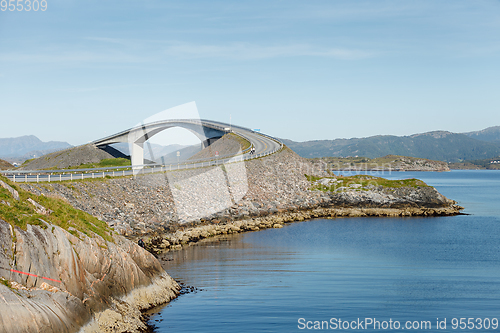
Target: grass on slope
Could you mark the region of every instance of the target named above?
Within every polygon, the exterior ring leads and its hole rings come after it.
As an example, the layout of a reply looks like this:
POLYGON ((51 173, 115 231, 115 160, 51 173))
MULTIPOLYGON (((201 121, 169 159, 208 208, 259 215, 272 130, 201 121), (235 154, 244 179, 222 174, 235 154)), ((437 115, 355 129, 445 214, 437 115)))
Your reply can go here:
POLYGON ((243 138, 238 135, 231 133, 227 134, 233 139, 239 142, 242 150, 248 149, 250 146, 251 145, 249 141, 243 138))
POLYGON ((46 226, 40 219, 58 226, 76 235, 75 230, 68 230, 73 228, 91 237, 93 232, 108 241, 112 241, 111 235, 112 231, 105 222, 101 221, 89 214, 75 208, 61 199, 41 195, 40 197, 18 187, 4 177, 0 177, 0 179, 18 191, 20 197, 19 201, 15 200, 8 190, 0 186, 0 218, 14 226, 18 226, 25 231, 28 224, 35 225, 46 226), (53 212, 48 215, 43 215, 36 212, 34 206, 28 201, 28 197, 53 212))
POLYGON ((112 158, 108 159, 104 159, 97 163, 80 164, 79 166, 67 168, 70 169, 77 169, 96 168, 115 167, 124 166, 128 166, 132 165, 130 159, 124 158, 112 158))

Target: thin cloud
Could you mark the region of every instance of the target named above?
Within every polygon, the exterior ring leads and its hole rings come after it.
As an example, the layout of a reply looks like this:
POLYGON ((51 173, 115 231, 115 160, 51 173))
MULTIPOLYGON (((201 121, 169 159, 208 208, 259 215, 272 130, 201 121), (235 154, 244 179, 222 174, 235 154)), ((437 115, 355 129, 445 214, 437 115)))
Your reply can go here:
POLYGON ((368 51, 346 48, 336 48, 320 47, 307 44, 275 45, 270 46, 247 43, 236 43, 225 45, 216 45, 155 41, 144 41, 133 47, 123 47, 127 45, 136 44, 138 42, 106 38, 91 38, 95 41, 101 41, 106 44, 114 44, 114 47, 100 47, 83 50, 69 50, 56 47, 30 53, 18 52, 0 53, 0 61, 6 63, 37 64, 41 63, 54 64, 97 64, 111 63, 116 64, 121 63, 136 64, 143 63, 158 64, 166 61, 165 56, 181 58, 222 58, 240 60, 253 60, 290 57, 325 57, 346 60, 354 60, 374 57, 377 53, 372 51, 368 51))
POLYGON ((70 88, 59 89, 55 90, 59 92, 78 93, 82 93, 99 91, 112 90, 119 90, 131 88, 148 87, 157 87, 162 86, 166 87, 173 86, 185 85, 188 83, 175 81, 175 83, 167 84, 137 84, 115 85, 92 87, 70 88))
POLYGON ((115 52, 85 51, 59 52, 57 50, 35 53, 6 53, 0 54, 0 62, 18 62, 26 64, 31 63, 59 63, 57 64, 66 63, 141 63, 147 61, 148 59, 141 55, 137 55, 128 53, 115 52))
POLYGON ((286 57, 313 56, 316 57, 329 57, 347 60, 359 59, 373 57, 376 53, 359 50, 343 48, 322 48, 304 44, 265 46, 247 43, 237 43, 222 46, 218 45, 206 45, 188 44, 184 43, 170 46, 165 50, 165 54, 184 58, 188 57, 195 58, 220 58, 243 59, 260 59, 286 57))
POLYGON ((127 46, 133 46, 135 45, 131 43, 130 40, 116 38, 98 37, 86 37, 83 39, 91 41, 100 42, 107 44, 111 44, 127 46))

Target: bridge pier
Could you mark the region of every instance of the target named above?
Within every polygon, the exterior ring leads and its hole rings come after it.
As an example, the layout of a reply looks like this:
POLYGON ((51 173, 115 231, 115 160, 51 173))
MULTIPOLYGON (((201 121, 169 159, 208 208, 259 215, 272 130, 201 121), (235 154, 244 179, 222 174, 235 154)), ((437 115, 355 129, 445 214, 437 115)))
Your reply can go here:
POLYGON ((130 150, 131 163, 134 175, 138 173, 143 167, 142 166, 144 163, 144 153, 143 142, 133 142, 129 144, 130 150))
POLYGON ((202 148, 206 148, 215 142, 222 137, 213 137, 211 138, 207 138, 206 140, 202 141, 202 148))

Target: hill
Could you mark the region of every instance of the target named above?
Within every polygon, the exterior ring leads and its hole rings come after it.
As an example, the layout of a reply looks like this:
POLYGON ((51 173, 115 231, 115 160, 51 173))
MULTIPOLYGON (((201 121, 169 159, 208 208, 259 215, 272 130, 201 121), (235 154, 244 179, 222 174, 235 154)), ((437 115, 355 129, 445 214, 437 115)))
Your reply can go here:
POLYGON ((415 157, 451 162, 460 162, 466 160, 478 160, 500 155, 500 142, 489 142, 476 139, 467 135, 442 131, 436 131, 408 136, 375 136, 364 138, 360 138, 296 142, 284 139, 283 143, 303 157, 309 158, 333 156, 339 157, 360 156, 371 158, 382 157, 388 155, 395 155, 415 157))
POLYGON ((495 127, 490 127, 480 131, 475 131, 466 133, 462 133, 472 138, 477 139, 482 141, 495 142, 500 142, 500 126, 493 126, 495 127))
POLYGON ((19 169, 28 170, 64 169, 71 167, 76 167, 85 164, 98 163, 105 159, 111 159, 115 157, 109 153, 90 144, 71 148, 45 155, 35 159, 27 160, 19 169))
POLYGON ((6 161, 0 159, 0 170, 3 170, 13 168, 13 165, 6 161))
POLYGON ((5 158, 17 158, 24 157, 32 159, 34 154, 37 157, 54 151, 72 147, 69 143, 65 142, 55 141, 44 142, 33 135, 24 136, 13 138, 0 138, 0 157, 5 158))

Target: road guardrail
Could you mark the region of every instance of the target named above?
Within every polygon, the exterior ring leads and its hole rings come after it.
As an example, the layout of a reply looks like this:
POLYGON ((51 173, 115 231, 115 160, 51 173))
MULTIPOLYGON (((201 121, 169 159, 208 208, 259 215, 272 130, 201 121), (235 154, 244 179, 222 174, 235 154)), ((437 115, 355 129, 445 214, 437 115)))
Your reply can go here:
POLYGON ((153 164, 126 166, 79 169, 53 170, 8 170, 0 171, 5 177, 14 182, 52 182, 69 181, 111 177, 116 177, 131 176, 141 174, 148 174, 160 172, 175 171, 200 168, 244 161, 271 155, 279 151, 283 148, 283 143, 275 138, 259 133, 259 135, 265 136, 279 144, 279 148, 274 149, 268 152, 257 154, 245 154, 245 151, 249 151, 253 144, 250 140, 251 146, 238 155, 233 155, 230 157, 227 155, 214 159, 200 160, 174 164, 153 164))

